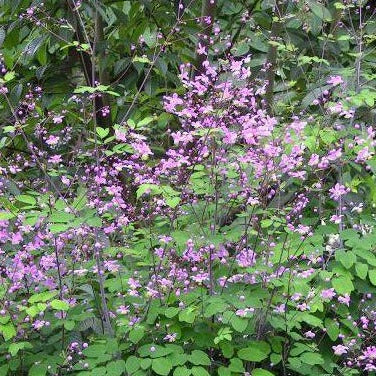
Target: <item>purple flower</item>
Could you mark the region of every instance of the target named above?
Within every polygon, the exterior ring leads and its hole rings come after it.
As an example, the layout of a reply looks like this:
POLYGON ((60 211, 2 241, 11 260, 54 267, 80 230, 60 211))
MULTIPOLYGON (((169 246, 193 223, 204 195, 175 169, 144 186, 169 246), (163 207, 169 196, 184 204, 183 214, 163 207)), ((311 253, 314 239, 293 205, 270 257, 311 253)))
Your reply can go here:
POLYGON ((51 156, 48 160, 48 162, 52 163, 53 164, 57 164, 62 162, 62 158, 61 155, 53 155, 55 156, 51 156))
POLYGON ((349 189, 345 187, 345 186, 338 183, 336 185, 329 190, 330 194, 330 197, 335 200, 338 201, 340 197, 348 193, 349 191, 349 189))
POLYGON ((323 299, 327 299, 329 300, 333 299, 333 297, 337 294, 334 292, 334 288, 329 288, 331 289, 323 290, 321 292, 321 296, 323 299))
POLYGON ((328 80, 327 81, 328 84, 335 86, 337 86, 343 83, 344 82, 341 76, 337 75, 335 76, 330 76, 328 80))
POLYGON ((338 356, 340 356, 347 353, 348 349, 348 347, 346 346, 340 345, 336 345, 338 346, 332 346, 333 351, 334 349, 334 354, 338 356))
POLYGON ((252 250, 247 248, 248 249, 244 249, 237 255, 236 260, 239 266, 244 267, 250 267, 254 265, 256 261, 256 255, 252 250))
POLYGON ((307 331, 306 333, 305 331, 305 337, 308 338, 315 338, 316 334, 311 331, 307 331))

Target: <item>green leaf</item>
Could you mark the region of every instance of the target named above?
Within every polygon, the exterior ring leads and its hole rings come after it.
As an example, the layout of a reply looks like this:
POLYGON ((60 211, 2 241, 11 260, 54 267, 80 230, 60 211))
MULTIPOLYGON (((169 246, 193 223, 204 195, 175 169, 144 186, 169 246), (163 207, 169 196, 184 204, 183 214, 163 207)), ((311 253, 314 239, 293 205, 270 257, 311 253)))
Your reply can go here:
POLYGON ((16 198, 17 201, 28 204, 33 205, 35 205, 37 201, 36 201, 35 197, 28 195, 18 195, 16 198))
POLYGON ((372 269, 374 270, 369 270, 368 274, 369 276, 369 278, 371 282, 375 287, 376 285, 376 269, 372 269))
POLYGON ((308 352, 306 352, 302 354, 299 359, 304 363, 311 365, 324 364, 324 360, 320 354, 316 353, 308 352))
POLYGON ((103 139, 108 135, 110 130, 108 129, 110 128, 105 128, 105 129, 100 127, 96 127, 96 132, 98 136, 102 139, 103 139))
POLYGON ((195 376, 210 376, 210 375, 205 368, 198 366, 199 367, 195 366, 197 367, 192 367, 191 372, 192 375, 195 376))
POLYGON ((65 224, 50 224, 48 227, 50 231, 54 234, 66 231, 69 227, 69 225, 65 224))
POLYGON ((89 376, 105 376, 106 374, 106 368, 104 367, 96 367, 98 368, 94 368, 91 372, 91 375, 89 376))
POLYGON ((28 342, 18 342, 16 343, 9 344, 8 351, 12 356, 18 355, 17 354, 20 350, 33 348, 32 347, 32 345, 28 342))
POLYGON ((0 376, 7 376, 8 374, 9 369, 9 365, 7 364, 0 366, 0 376))
POLYGON ((337 293, 341 294, 342 295, 351 293, 354 289, 354 286, 351 280, 348 276, 341 276, 332 280, 332 284, 337 293))
POLYGON ((191 374, 191 370, 186 367, 182 366, 183 367, 176 367, 173 373, 173 376, 190 376, 191 374))
POLYGON ((147 57, 143 56, 144 57, 136 56, 135 56, 132 61, 135 62, 146 64, 146 63, 151 64, 151 62, 147 57))
POLYGON ((151 366, 152 360, 149 358, 143 358, 145 359, 141 359, 140 362, 141 368, 145 370, 146 369, 147 369, 151 366))
POLYGON ((11 323, 9 323, 5 325, 0 325, 0 332, 3 336, 5 341, 7 341, 12 338, 16 336, 16 330, 13 324, 11 323))
POLYGON ((207 354, 204 352, 200 350, 193 350, 191 354, 188 358, 189 362, 190 362, 195 365, 210 365, 211 363, 209 358, 207 354))
POLYGON ((190 308, 183 309, 179 314, 179 321, 190 323, 193 323, 195 319, 196 315, 196 313, 192 307, 188 307, 190 308))
POLYGON ((270 361, 275 365, 282 361, 282 355, 280 354, 272 353, 270 356, 270 361))
POLYGON ((335 321, 329 318, 326 318, 325 321, 325 328, 327 329, 327 333, 329 337, 332 341, 336 341, 340 333, 339 326, 335 321))
POLYGON ((32 306, 28 308, 27 307, 26 312, 29 316, 34 317, 38 315, 40 311, 37 306, 32 306))
POLYGON ((100 217, 93 216, 93 217, 88 218, 86 221, 86 223, 90 226, 94 227, 98 227, 102 226, 102 221, 100 217))
POLYGON ((11 213, 12 212, 0 211, 0 220, 6 220, 11 219, 15 217, 15 214, 11 213))
POLYGON ((204 316, 206 317, 210 317, 218 313, 224 312, 228 307, 228 305, 224 302, 212 302, 214 303, 210 303, 205 309, 204 316))
POLYGON ((137 343, 143 338, 145 331, 144 327, 140 326, 138 327, 136 327, 129 332, 129 340, 133 343, 137 343))
POLYGON ((118 360, 111 362, 106 365, 106 375, 109 376, 119 376, 123 375, 123 374, 126 369, 126 363, 123 361, 125 360, 118 360))
POLYGON ((225 311, 223 315, 224 323, 230 323, 236 331, 241 332, 242 332, 247 328, 249 320, 248 319, 239 317, 231 311, 225 311))
POLYGON ((63 212, 65 211, 61 211, 59 212, 53 212, 49 217, 49 221, 52 223, 67 223, 75 219, 75 215, 71 213, 63 212))
POLYGON ((170 307, 165 310, 164 314, 167 318, 171 318, 177 315, 179 311, 179 308, 175 307, 170 307))
POLYGON ((274 376, 274 374, 264 369, 258 368, 257 368, 252 371, 252 376, 274 376))
POLYGON ((225 341, 220 343, 220 347, 224 357, 228 359, 229 359, 233 356, 234 352, 234 348, 232 344, 229 342, 225 341))
POLYGON ((152 368, 153 370, 156 374, 165 376, 169 374, 170 370, 172 369, 172 365, 170 360, 166 358, 157 358, 152 360, 152 368))
POLYGON ((248 361, 259 362, 267 358, 270 352, 270 348, 269 344, 263 341, 250 341, 247 348, 244 348, 238 351, 238 357, 241 359, 248 361))
POLYGON ((60 300, 56 299, 52 301, 51 302, 50 304, 53 309, 65 311, 69 310, 69 304, 67 302, 60 300))
POLYGON ((323 327, 322 320, 319 318, 313 315, 306 312, 301 313, 303 314, 298 315, 299 321, 303 321, 314 327, 318 327, 322 328, 323 327))
POLYGON ((145 42, 149 48, 155 46, 157 38, 156 37, 156 32, 153 31, 152 32, 148 26, 144 31, 143 33, 143 37, 145 41, 145 42))
POLYGON ((166 203, 169 207, 174 208, 180 203, 180 197, 169 197, 165 199, 166 203))
POLYGON ((136 128, 139 128, 149 124, 150 123, 154 120, 154 117, 148 116, 150 117, 146 117, 137 123, 136 128))
POLYGON ((358 262, 358 263, 355 264, 355 269, 357 276, 361 279, 366 279, 368 271, 368 266, 367 264, 358 262))
POLYGON ((87 348, 83 350, 84 355, 88 357, 95 358, 99 357, 102 355, 106 353, 106 346, 101 344, 95 344, 91 345, 87 348))
POLYGON ((172 353, 174 349, 164 347, 159 345, 149 344, 145 344, 138 349, 138 353, 139 353, 141 357, 148 357, 155 358, 164 357, 172 353))
POLYGON ((77 94, 86 93, 93 93, 97 90, 95 88, 88 86, 80 86, 76 88, 76 89, 72 92, 76 94, 79 93, 77 94))
POLYGON ((15 77, 15 73, 14 71, 11 71, 7 72, 4 76, 4 78, 3 78, 5 82, 8 82, 14 79, 15 77))
POLYGON ((68 330, 69 331, 73 330, 75 326, 75 322, 72 320, 65 320, 64 323, 64 328, 68 330))
POLYGON ((230 364, 228 368, 233 372, 238 372, 242 373, 245 372, 244 365, 243 367, 243 362, 238 358, 233 358, 230 360, 230 364))
POLYGON ((350 269, 354 264, 356 261, 356 256, 354 252, 348 251, 338 250, 337 252, 336 250, 335 256, 336 260, 340 262, 346 269, 350 269))
POLYGON ((159 185, 146 183, 139 186, 138 190, 137 188, 136 196, 138 200, 144 193, 149 193, 153 195, 162 193, 162 190, 160 186, 159 185))
POLYGON ((237 44, 236 48, 232 49, 234 50, 233 52, 234 56, 240 56, 244 55, 249 52, 250 47, 249 43, 243 42, 238 44, 237 44))
POLYGON ((35 363, 30 369, 28 373, 29 376, 45 376, 47 372, 47 366, 43 364, 39 364, 35 365, 35 363))
POLYGON ((140 361, 136 356, 132 355, 127 359, 127 360, 125 363, 125 368, 128 373, 133 373, 137 371, 140 367, 140 361))
POLYGON ((32 304, 38 302, 45 302, 49 300, 58 294, 58 292, 56 291, 46 291, 37 294, 33 294, 28 300, 29 303, 32 304))
POLYGON ((332 19, 332 17, 330 11, 321 4, 319 3, 311 3, 310 6, 313 13, 322 20, 327 21, 331 21, 332 19))
POLYGON ((242 332, 247 328, 249 320, 243 318, 237 317, 239 316, 234 315, 230 322, 234 329, 239 332, 242 332))
POLYGON ((330 145, 335 141, 337 136, 335 132, 331 129, 321 129, 319 133, 322 140, 326 145, 330 145))
MULTIPOLYGON (((184 353, 181 353, 175 352, 168 356, 171 361, 173 366, 182 366, 186 363, 188 359, 188 355, 183 352, 184 353)), ((183 350, 182 347, 181 349, 183 350)))
POLYGON ((231 370, 228 368, 226 368, 222 366, 218 368, 218 376, 231 376, 231 370))

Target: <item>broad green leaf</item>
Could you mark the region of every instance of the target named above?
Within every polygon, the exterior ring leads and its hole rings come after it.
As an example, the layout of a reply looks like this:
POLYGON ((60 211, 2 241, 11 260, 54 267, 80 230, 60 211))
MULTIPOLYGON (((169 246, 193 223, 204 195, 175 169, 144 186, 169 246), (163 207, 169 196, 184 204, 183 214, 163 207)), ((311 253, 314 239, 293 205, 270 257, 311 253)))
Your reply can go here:
POLYGON ((200 350, 193 350, 191 354, 188 358, 189 362, 190 362, 195 365, 210 365, 211 363, 209 358, 207 354, 204 352, 200 350))
POLYGON ((17 355, 17 354, 20 350, 27 349, 31 349, 32 347, 31 343, 27 342, 17 342, 9 345, 8 349, 9 353, 13 356, 17 355))
POLYGON ((218 376, 231 376, 232 374, 230 369, 228 368, 226 368, 222 366, 218 368, 218 376))
POLYGON ((259 368, 257 368, 252 371, 252 376, 274 376, 274 374, 267 370, 259 368))
POLYGON ((140 326, 138 327, 136 327, 129 332, 129 340, 133 343, 137 343, 143 338, 145 331, 144 327, 140 326))
POLYGON ((69 304, 67 302, 60 300, 56 299, 52 301, 51 302, 50 304, 53 309, 65 311, 69 310, 69 304))
POLYGON ((109 129, 109 128, 96 127, 96 132, 98 136, 102 139, 103 139, 108 135, 110 130, 109 129))
POLYGON ((89 376, 105 376, 106 374, 106 368, 104 367, 98 367, 94 368, 91 372, 91 375, 89 376))
POLYGON ((64 328, 68 330, 69 331, 73 330, 75 326, 75 322, 72 320, 65 320, 64 323, 64 328))
POLYGON ((140 359, 140 364, 142 369, 146 370, 147 369, 151 366, 152 360, 148 358, 143 358, 145 359, 140 359))
POLYGON ((105 353, 106 353, 106 346, 101 344, 95 344, 91 345, 87 348, 83 350, 84 355, 91 358, 95 358, 99 357, 105 353))
POLYGON ((200 366, 194 366, 196 367, 192 367, 191 372, 192 375, 195 376, 210 376, 210 375, 206 369, 200 366))
POLYGON ((195 319, 196 315, 196 311, 191 307, 184 309, 179 313, 179 321, 181 321, 189 323, 193 323, 195 319))
POLYGON ((179 311, 179 308, 175 307, 170 307, 165 310, 164 314, 167 318, 171 318, 177 315, 179 311))
POLYGON ((8 374, 9 369, 9 365, 7 364, 0 366, 0 376, 7 376, 8 374))
POLYGON ((16 200, 20 202, 32 205, 35 205, 37 201, 36 200, 34 196, 26 195, 20 195, 16 197, 16 200))
POLYGON ((355 270, 358 277, 364 280, 365 279, 366 279, 368 271, 368 266, 367 264, 358 262, 358 263, 355 264, 355 270))
POLYGON ((45 292, 34 294, 28 299, 28 302, 31 304, 38 302, 45 302, 56 296, 59 293, 56 291, 45 291, 45 292))
POLYGON ((321 4, 317 2, 311 2, 310 6, 313 13, 322 20, 327 21, 331 21, 332 19, 332 17, 330 11, 321 4))
POLYGON ((324 364, 324 360, 322 356, 318 353, 309 352, 305 352, 300 356, 300 360, 304 363, 311 365, 324 364))
POLYGON ((169 197, 165 199, 166 203, 169 207, 174 208, 180 203, 180 197, 169 197))
POLYGON ((13 324, 11 323, 9 323, 5 325, 0 325, 0 332, 3 336, 5 341, 7 341, 16 336, 17 333, 15 328, 13 324))
POLYGON ((233 372, 238 372, 242 373, 245 372, 244 365, 243 367, 243 362, 238 358, 232 358, 230 361, 230 365, 227 367, 233 372))
POLYGON ((263 341, 250 341, 250 342, 247 347, 242 349, 238 351, 238 357, 243 360, 255 362, 259 362, 267 358, 270 352, 270 348, 269 344, 263 341))
POLYGON ((106 375, 109 376, 119 376, 123 375, 125 370, 126 370, 126 364, 124 360, 117 360, 106 364, 106 375))
POLYGON ((329 318, 326 318, 325 321, 325 326, 328 335, 332 341, 336 341, 340 332, 338 323, 333 320, 329 318))
POLYGON ((147 193, 154 194, 158 194, 162 193, 162 190, 160 186, 159 185, 146 183, 139 186, 138 190, 137 188, 136 196, 138 200, 143 194, 147 193))
POLYGON ((28 373, 29 376, 45 376, 47 372, 47 366, 44 364, 34 364, 30 369, 28 373))
POLYGON ((170 348, 167 348, 159 345, 151 344, 145 344, 138 349, 138 353, 139 353, 141 357, 146 357, 155 358, 164 357, 172 353, 174 351, 170 348))
POLYGON ((127 359, 127 360, 125 363, 125 368, 127 372, 131 374, 136 372, 140 367, 140 361, 136 356, 132 355, 127 359))
POLYGON ((369 278, 371 282, 375 287, 376 285, 376 269, 372 269, 371 271, 370 269, 368 273, 369 277, 369 278))
POLYGON ((354 289, 354 286, 351 280, 348 276, 341 276, 332 280, 332 284, 337 293, 342 295, 346 294, 350 294, 354 289))
POLYGON ((349 251, 338 250, 337 252, 336 250, 335 256, 336 260, 340 262, 346 269, 350 269, 354 264, 356 261, 356 256, 353 252, 349 251))
POLYGON ((173 376, 190 376, 191 374, 191 370, 186 367, 177 367, 174 369, 173 376))
POLYGON ((172 369, 172 365, 170 360, 166 358, 157 358, 152 360, 152 368, 154 372, 158 375, 160 375, 164 376, 168 375, 171 369, 172 369))

